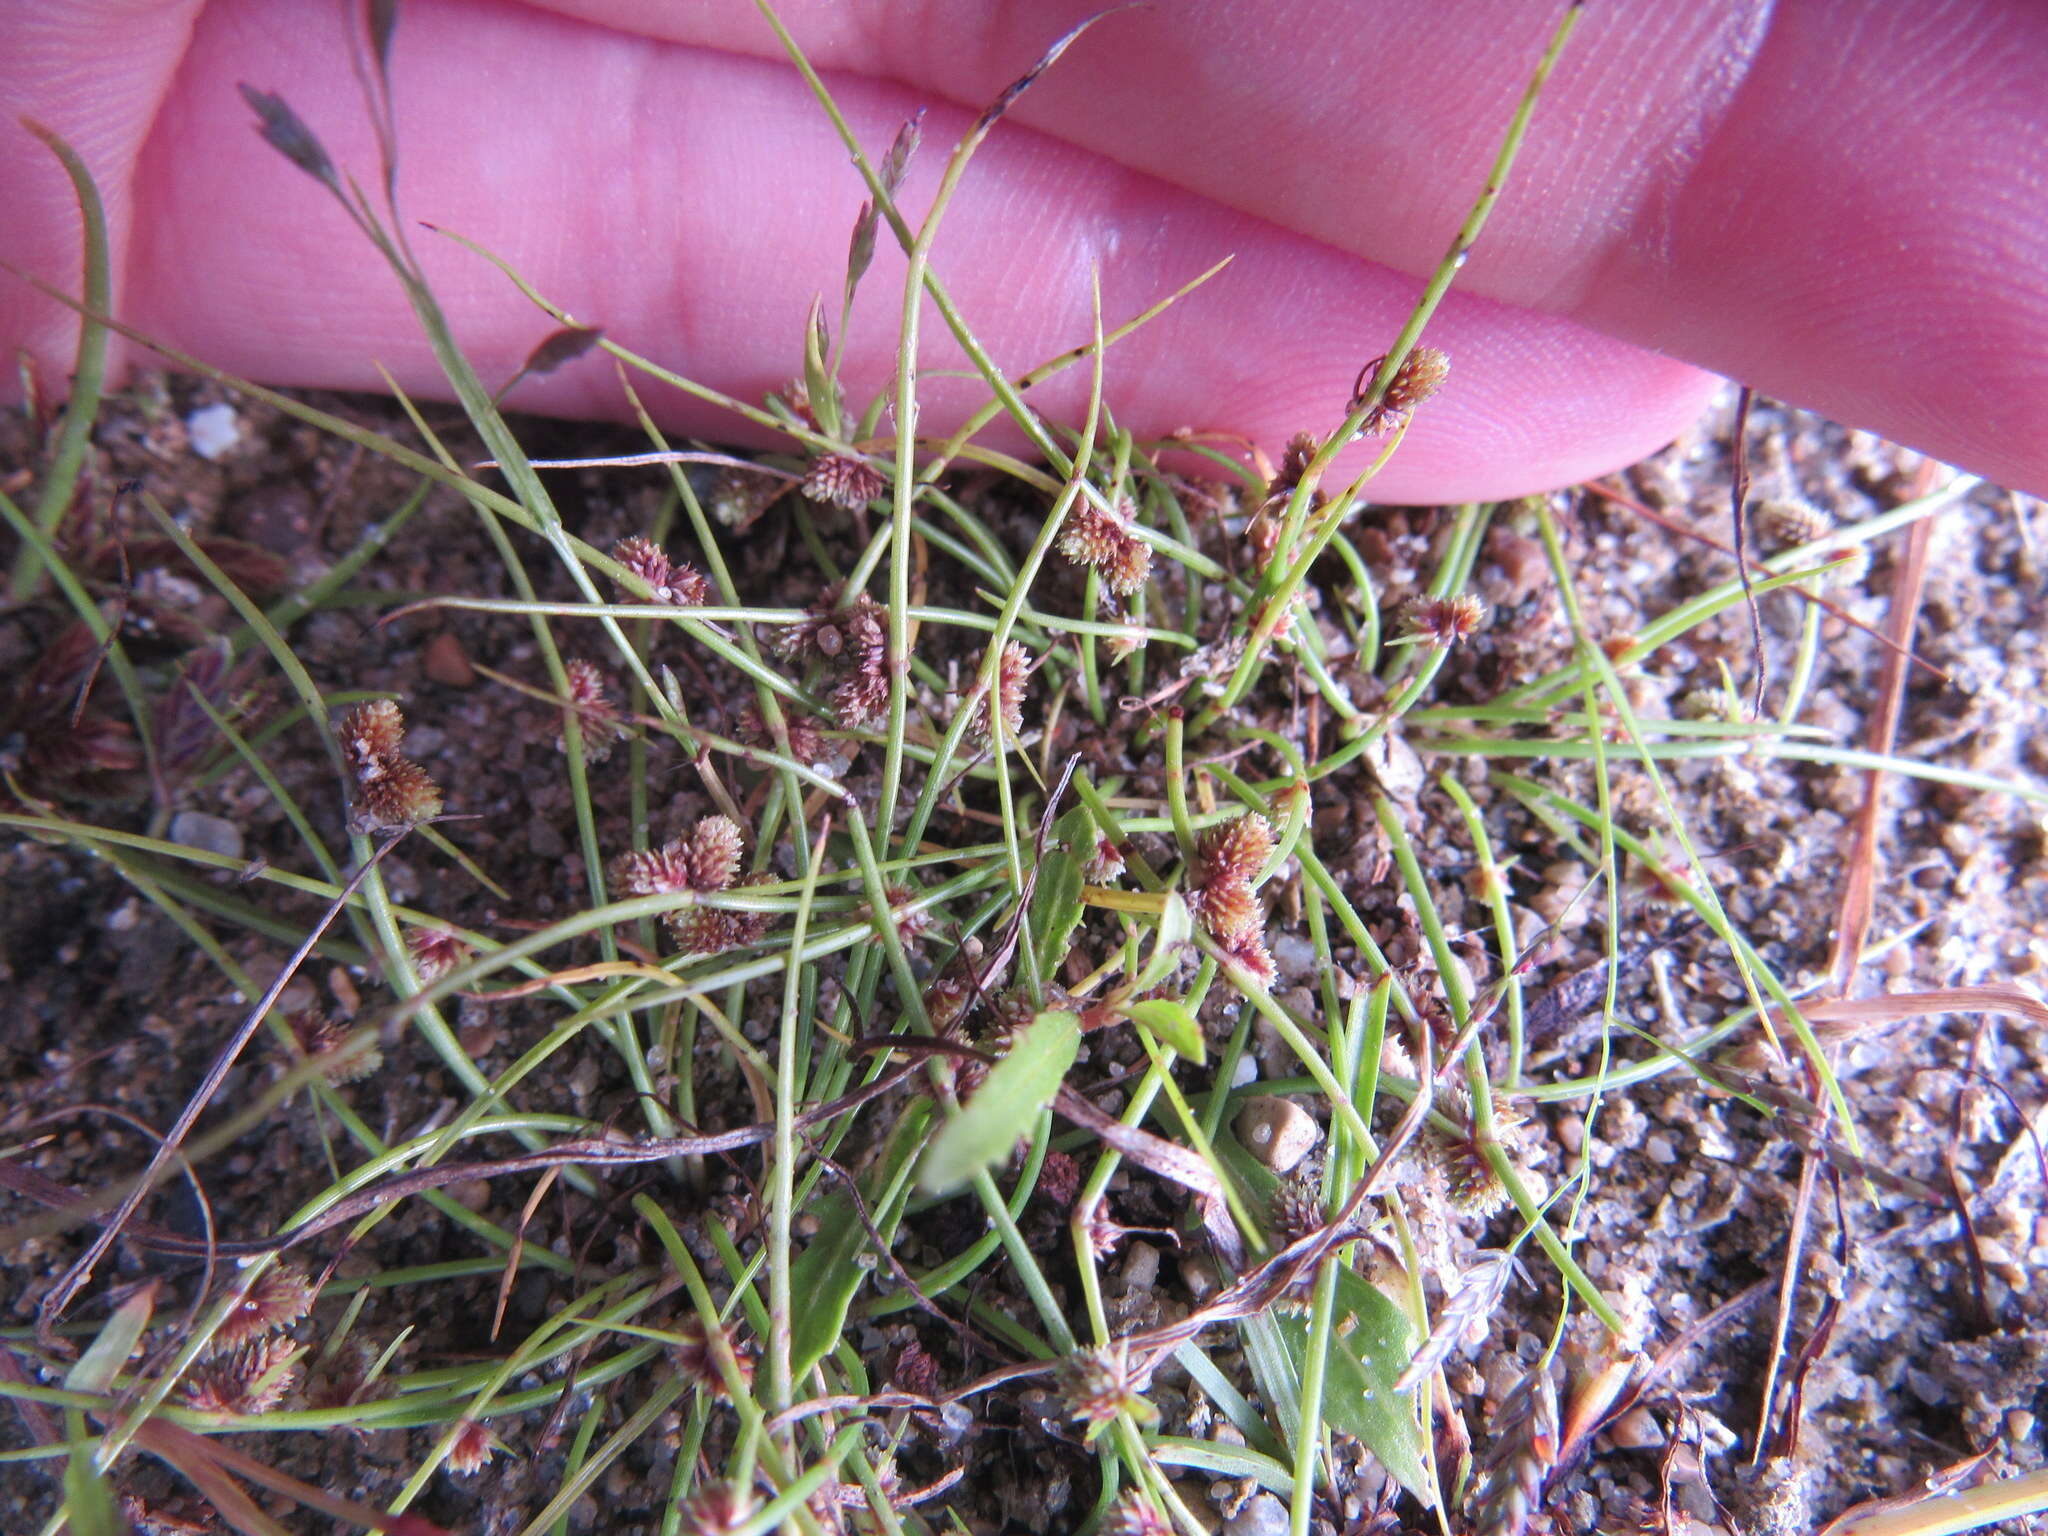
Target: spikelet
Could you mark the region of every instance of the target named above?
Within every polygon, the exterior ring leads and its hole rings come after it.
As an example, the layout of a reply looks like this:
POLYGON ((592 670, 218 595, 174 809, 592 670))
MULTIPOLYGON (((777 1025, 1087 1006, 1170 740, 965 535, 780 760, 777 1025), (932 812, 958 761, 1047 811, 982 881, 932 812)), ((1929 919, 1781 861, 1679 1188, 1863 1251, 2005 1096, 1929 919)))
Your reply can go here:
POLYGON ((377 777, 387 762, 398 754, 405 730, 402 712, 393 700, 374 700, 355 707, 344 716, 338 733, 345 762, 360 781, 377 777))
POLYGON ((744 835, 739 825, 721 813, 699 820, 691 835, 688 853, 688 864, 691 888, 712 891, 727 889, 738 876, 744 849, 744 835))
POLYGON ((444 805, 440 788, 423 768, 409 759, 397 757, 386 760, 380 773, 360 785, 355 823, 363 831, 410 826, 438 817, 444 805))
MULTIPOLYGON (((1440 350, 1429 346, 1416 346, 1401 363, 1377 408, 1360 424, 1360 437, 1379 436, 1404 424, 1417 408, 1439 391, 1449 374, 1449 357, 1440 350)), ((1384 354, 1365 365, 1358 378, 1350 409, 1358 409, 1385 359, 1384 354)))
POLYGON ((214 1353, 192 1367, 179 1389, 185 1404, 196 1411, 221 1417, 259 1415, 278 1405, 296 1383, 297 1372, 294 1360, 299 1348, 289 1337, 274 1333, 252 1338, 227 1350, 214 1353))
POLYGON ((449 930, 436 927, 412 927, 405 930, 405 940, 415 972, 423 983, 431 983, 467 962, 473 953, 469 945, 449 930))
POLYGON ((1014 745, 1022 734, 1024 723, 1023 707, 1031 669, 1029 654, 1021 644, 1013 641, 1006 644, 998 660, 996 674, 988 693, 977 707, 973 732, 982 741, 990 740, 991 700, 999 710, 1005 742, 1014 745))
MULTIPOLYGON (((664 550, 647 538, 633 535, 614 544, 612 555, 615 560, 647 585, 651 601, 682 606, 700 606, 711 600, 711 584, 704 574, 690 563, 674 563, 664 550)), ((630 601, 635 596, 627 588, 623 593, 630 601)))
MULTIPOLYGON (((603 762, 609 756, 612 744, 628 735, 628 728, 617 705, 610 697, 602 671, 594 663, 577 657, 566 661, 564 669, 568 690, 567 713, 573 713, 580 731, 584 762, 593 764, 603 762)), ((557 737, 557 750, 567 751, 566 715, 557 737)))
POLYGON ((377 700, 358 706, 345 714, 337 732, 343 759, 358 782, 357 806, 351 829, 361 832, 408 826, 437 817, 442 809, 441 790, 421 766, 398 754, 405 728, 402 712, 391 700, 377 700))
POLYGON ((1276 846, 1271 825, 1261 815, 1248 813, 1211 830, 1204 838, 1200 848, 1205 883, 1226 882, 1249 883, 1257 878, 1276 846))
POLYGON ((1475 595, 1460 593, 1449 597, 1426 599, 1415 604, 1407 616, 1408 633, 1437 649, 1447 649, 1477 633, 1486 623, 1489 613, 1486 603, 1475 595))
POLYGON ((861 456, 843 453, 830 453, 817 457, 802 483, 803 494, 811 500, 836 506, 848 512, 858 512, 888 491, 888 480, 861 456))
POLYGON ((1141 589, 1151 573, 1152 549, 1130 531, 1135 521, 1135 508, 1127 497, 1118 497, 1108 511, 1084 497, 1072 506, 1061 529, 1059 544, 1062 553, 1074 563, 1096 569, 1105 587, 1117 597, 1130 597, 1141 589))
POLYGON ((213 1343, 216 1350, 235 1347, 248 1340, 295 1323, 309 1311, 315 1292, 305 1272, 293 1264, 277 1264, 265 1270, 243 1293, 215 1333, 213 1343))
POLYGON ((461 1421, 447 1454, 446 1468, 457 1477, 468 1477, 482 1469, 504 1445, 481 1421, 466 1418, 461 1421))
POLYGON ((1157 1414, 1141 1395, 1148 1372, 1134 1371, 1122 1339, 1105 1347, 1076 1350, 1061 1363, 1056 1376, 1059 1393, 1070 1416, 1089 1425, 1089 1439, 1124 1412, 1145 1423, 1157 1414))

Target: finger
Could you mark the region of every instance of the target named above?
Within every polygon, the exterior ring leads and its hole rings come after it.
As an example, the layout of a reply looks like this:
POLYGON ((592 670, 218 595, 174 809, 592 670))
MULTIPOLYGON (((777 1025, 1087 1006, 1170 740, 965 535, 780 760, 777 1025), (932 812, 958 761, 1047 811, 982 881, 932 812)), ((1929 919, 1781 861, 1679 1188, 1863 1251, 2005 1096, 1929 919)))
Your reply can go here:
MULTIPOLYGON (((105 0, 98 4, 7 5, 0 18, 0 189, 0 260, 76 294, 84 290, 80 215, 72 185, 58 161, 21 123, 26 117, 51 130, 76 150, 96 180, 105 207, 116 305, 120 302, 130 224, 130 186, 134 165, 184 50, 200 1, 105 0)), ((11 365, 17 346, 44 366, 51 393, 61 397, 63 371, 74 357, 78 321, 60 307, 42 300, 20 280, 0 273, 0 337, 11 365)))
MULTIPOLYGON (((2019 485, 2048 491, 2048 223, 2041 211, 2048 170, 2048 8, 2033 0, 1696 0, 1684 5, 1590 5, 1545 95, 1509 188, 1461 283, 1464 289, 1574 319, 1612 336, 1661 350, 2019 485)), ((1334 5, 1325 0, 1182 0, 1110 14, 1014 107, 1017 120, 1214 200, 1414 275, 1430 270, 1484 178, 1500 130, 1560 11, 1493 0, 1390 0, 1334 5)), ((892 0, 791 0, 779 10, 820 66, 877 74, 978 105, 1098 0, 989 7, 978 0, 907 6, 892 0)), ((710 46, 773 53, 770 32, 746 7, 671 7, 644 0, 552 0, 561 9, 710 46)))
MULTIPOLYGON (((837 293, 848 232, 864 191, 822 115, 787 67, 646 41, 535 12, 427 4, 410 9, 395 60, 406 215, 464 232, 501 253, 556 302, 678 371, 750 398, 796 373, 803 316, 816 292, 837 293)), ((1110 354, 1106 393, 1122 422, 1142 432, 1237 431, 1276 447, 1293 431, 1334 427, 1359 366, 1396 333, 1416 283, 1029 131, 992 141, 949 210, 935 264, 992 356, 1013 375, 1090 336, 1091 272, 1099 268, 1109 323, 1128 317, 1229 254, 1224 275, 1110 354)), ((376 388, 380 360, 411 388, 425 388, 435 368, 394 283, 324 193, 258 142, 232 85, 239 80, 284 93, 340 162, 373 182, 374 152, 338 33, 308 29, 303 13, 252 4, 209 9, 141 163, 130 309, 139 324, 190 351, 250 376, 310 384, 376 388)), ((1694 415, 1712 381, 1561 320, 1475 298, 1449 304, 1433 338, 1455 356, 1452 382, 1422 416, 1376 493, 1421 500, 1489 496, 1569 482, 1657 447, 1694 415)), ((483 262, 427 239, 424 255, 462 343, 491 383, 506 377, 549 325, 483 262)), ((892 379, 902 261, 882 252, 849 335, 850 389, 858 402, 892 379)), ((599 359, 520 386, 516 404, 571 413, 614 414, 617 388, 599 359)), ((841 99, 863 141, 882 146, 922 98, 890 84, 847 81, 841 99)), ((986 390, 937 376, 926 381, 924 428, 941 429, 986 390)), ((1084 381, 1076 373, 1033 393, 1040 408, 1078 420, 1084 381)), ((928 370, 966 363, 928 315, 928 370)), ((731 436, 731 422, 669 401, 668 420, 731 436)), ((965 114, 945 108, 926 124, 937 147, 966 126, 965 114)), ((929 198, 938 151, 913 176, 912 201, 929 198)))

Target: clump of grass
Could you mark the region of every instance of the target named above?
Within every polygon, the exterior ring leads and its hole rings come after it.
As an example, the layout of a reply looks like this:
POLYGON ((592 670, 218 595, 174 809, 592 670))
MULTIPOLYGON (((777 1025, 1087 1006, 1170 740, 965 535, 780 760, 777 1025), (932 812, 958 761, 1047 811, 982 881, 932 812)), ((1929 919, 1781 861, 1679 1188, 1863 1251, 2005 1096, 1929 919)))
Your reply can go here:
MULTIPOLYGON (((236 386, 462 496, 515 596, 440 595, 403 610, 480 613, 529 642, 544 678, 482 673, 551 712, 579 866, 551 872, 549 917, 408 907, 378 865, 403 840, 513 901, 463 837, 464 783, 405 756, 402 706, 314 676, 292 635, 389 541, 387 524, 314 589, 259 604, 244 570, 143 506, 242 623, 163 669, 137 663, 61 539, 78 464, 69 419, 35 516, 0 500, 22 543, 17 594, 52 586, 78 622, 27 706, 70 746, 22 759, 5 825, 92 852, 176 923, 253 1006, 210 1080, 264 1029, 290 1063, 264 1092, 198 1131, 199 1097, 133 1191, 281 1114, 318 1127, 332 1165, 273 1234, 193 1245, 247 1266, 229 1281, 164 1274, 199 1310, 164 1324, 150 1292, 117 1303, 95 1335, 67 1310, 98 1254, 74 1268, 18 1350, 65 1390, 0 1380, 0 1396, 64 1407, 37 1454, 63 1466, 60 1522, 106 1531, 129 1449, 158 1457, 239 1531, 279 1531, 245 1489, 253 1481, 362 1529, 423 1533, 495 1478, 520 1479, 522 1532, 554 1531, 624 1467, 665 1483, 647 1526, 662 1531, 940 1530, 972 1436, 1042 1390, 1043 1453, 1092 1467, 1092 1507, 1035 1514, 1112 1531, 1200 1530, 1191 1477, 1277 1494, 1299 1534, 1366 1497, 1350 1446, 1386 1475, 1371 1518, 1462 1531, 1531 1530, 1636 1365, 1641 1319, 1581 1266, 1593 1163, 1548 1180, 1518 1129, 1530 1104, 1599 1105, 1628 1084, 1665 1075, 1739 1087, 1710 1052, 1786 1028, 1812 1068, 1807 1097, 1760 1104, 1855 1153, 1854 1122, 1811 1019, 1726 913, 1664 767, 1701 756, 1862 762, 1806 726, 1718 709, 1646 719, 1623 674, 1743 599, 1732 580, 1606 647, 1587 625, 1550 504, 1454 510, 1415 591, 1389 591, 1347 533, 1372 477, 1449 369, 1418 337, 1498 195, 1567 21, 1514 120, 1494 176, 1400 337, 1364 370, 1339 424, 1219 489, 1118 427, 1102 385, 1105 353, 1181 293, 1013 380, 990 361, 929 262, 935 235, 978 143, 1071 35, 987 111, 945 161, 931 214, 913 227, 895 203, 920 149, 914 123, 875 161, 783 33, 869 189, 844 278, 840 334, 883 231, 909 254, 896 385, 870 402, 847 401, 822 304, 795 341, 792 387, 756 406, 665 371, 528 289, 554 326, 522 374, 601 348, 645 389, 675 388, 784 436, 742 492, 726 457, 649 438, 615 473, 666 477, 657 519, 601 548, 576 534, 449 333, 396 218, 343 176, 284 101, 252 93, 264 136, 344 204, 406 288, 497 478, 470 472, 415 411, 423 451, 245 383, 236 386), (1541 827, 1606 909, 1594 1070, 1534 1080, 1523 985, 1549 935, 1519 930, 1492 830, 1503 806, 1541 827), (1644 1038, 1615 1014, 1625 857, 1710 930, 1741 974, 1749 1003, 1699 1034, 1644 1038), (1472 585, 1488 529, 1510 519, 1541 540, 1567 616, 1555 664, 1478 702, 1438 694, 1445 669, 1497 621, 1472 585), (161 820, 184 782, 239 764, 282 806, 302 846, 255 866, 69 809, 107 776, 148 767, 161 820), (366 1435, 405 1432, 410 1462, 375 1508, 319 1491, 218 1438, 366 1435), (1493 1333, 1525 1272, 1556 1320, 1552 1344, 1464 1434, 1456 1362, 1493 1333), (987 407, 945 441, 917 437, 913 360, 926 296, 989 389, 987 407), (435 1054, 466 1101, 427 1127, 376 1129, 377 1057, 411 1032, 435 1054), (1187 1283, 1170 1316, 1110 1293, 1105 1268, 1147 1231, 1182 1245, 1187 1283), (1454 934, 1414 813, 1424 792, 1455 817, 1483 931, 1454 934), (318 952, 377 989, 353 1026, 276 1006, 293 967, 318 952), (1315 1129, 1281 1166, 1235 1131, 1248 1094, 1286 1095, 1315 1129), (444 1297, 495 1287, 488 1350, 422 1360, 444 1297), (243 656, 274 667, 295 705, 255 740, 221 684, 243 656), (423 1207, 466 1236, 466 1258, 394 1263, 379 1233, 423 1207), (497 1066, 445 1014, 525 1002, 542 1024, 497 1066), (813 564, 780 584, 743 560, 734 524, 776 519, 813 564), (1039 419, 1021 386, 1084 364, 1094 385, 1078 431, 1039 419), (333 805, 301 803, 271 765, 295 730, 329 757, 333 805), (528 1237, 552 1199, 616 1235, 603 1263, 528 1237), (203 878, 220 869, 326 904, 310 932, 203 878), (1376 890, 1317 826, 1335 788, 1383 859, 1376 890), (210 925, 299 948, 274 986, 259 988, 210 925), (1028 515, 942 487, 963 463, 1036 498, 1028 515), (590 1107, 556 1094, 584 1062, 609 1061, 624 1090, 590 1107), (1025 432, 1043 468, 978 446, 998 416, 1025 432), (1368 437, 1380 456, 1341 489, 1323 483, 1340 450, 1368 437), (1300 600, 1335 569, 1354 599, 1322 622, 1300 600), (197 753, 164 720, 191 699, 214 733, 197 753), (1657 815, 1627 826, 1616 783, 1646 784, 1657 815), (1580 1315, 1614 1341, 1605 1353, 1560 1348, 1580 1315), (131 718, 87 708, 103 665, 131 718), (1587 762, 1587 786, 1515 770, 1587 762), (1417 755, 1482 765, 1428 779, 1417 755), (686 773, 688 816, 655 808, 686 773)), ((1932 498, 1852 529, 1797 526, 1752 589, 1811 589, 1831 558, 1934 509, 1932 498)), ((388 29, 368 41, 389 160, 388 29)), ((87 282, 85 351, 103 344, 104 285, 87 282)))

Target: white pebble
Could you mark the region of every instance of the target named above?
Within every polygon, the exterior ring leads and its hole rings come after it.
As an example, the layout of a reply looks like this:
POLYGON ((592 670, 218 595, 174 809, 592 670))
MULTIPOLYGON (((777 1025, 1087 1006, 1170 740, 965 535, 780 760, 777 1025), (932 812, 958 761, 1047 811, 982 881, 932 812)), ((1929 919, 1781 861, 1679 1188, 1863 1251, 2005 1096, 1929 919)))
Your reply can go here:
POLYGON ((238 415, 232 405, 222 402, 199 408, 188 415, 185 421, 189 442, 193 451, 208 461, 217 461, 233 450, 241 442, 241 427, 238 415))

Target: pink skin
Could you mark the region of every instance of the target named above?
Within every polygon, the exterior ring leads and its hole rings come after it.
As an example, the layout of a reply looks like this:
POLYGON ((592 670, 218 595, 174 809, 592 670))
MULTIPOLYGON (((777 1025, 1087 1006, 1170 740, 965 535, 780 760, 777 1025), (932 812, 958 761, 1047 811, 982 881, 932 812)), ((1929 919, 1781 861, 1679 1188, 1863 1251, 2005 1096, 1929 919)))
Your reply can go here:
MULTIPOLYGON (((1665 442, 1693 417, 1721 372, 2025 489, 2048 491, 2048 7, 2014 0, 1688 0, 1591 6, 1541 106, 1512 186, 1430 334, 1455 367, 1375 489, 1391 501, 1494 497, 1556 486, 1617 467, 1665 442)), ((1112 325, 1231 254, 1225 273, 1109 354, 1107 397, 1126 426, 1244 434, 1274 453, 1293 431, 1333 427, 1360 363, 1385 348, 1466 211, 1555 14, 1514 0, 1162 0, 1100 23, 1016 107, 971 166, 936 247, 935 267, 997 361, 1017 372, 1088 337, 1092 270, 1112 325)), ((835 313, 846 239, 864 188, 752 6, 560 0, 549 10, 482 0, 411 0, 395 46, 403 211, 491 247, 580 320, 699 380, 750 400, 797 372, 802 319, 816 292, 835 313)), ((121 316, 173 345, 264 382, 377 388, 376 362, 428 395, 438 374, 394 283, 324 193, 257 139, 236 82, 282 93, 345 169, 370 183, 377 165, 337 3, 0 0, 0 259, 73 290, 79 285, 77 222, 62 173, 13 119, 33 115, 83 152, 109 200, 121 316)), ((947 149, 978 108, 1097 1, 786 0, 781 9, 873 153, 917 107, 931 107, 905 202, 925 206, 947 149)), ((414 237, 463 343, 489 381, 506 377, 550 324, 484 262, 418 229, 414 237)), ((858 403, 890 381, 903 265, 885 238, 849 334, 849 392, 858 403)), ((76 321, 0 273, 0 343, 62 379, 76 321)), ((519 406, 584 417, 620 413, 610 366, 593 356, 518 389, 519 406)), ((732 420, 647 387, 671 426, 730 439, 732 420)), ((979 389, 931 376, 922 428, 945 428, 979 389)), ((1085 381, 1074 373, 1033 393, 1049 414, 1078 417, 1085 381)), ((928 309, 926 368, 962 364, 928 309)))

